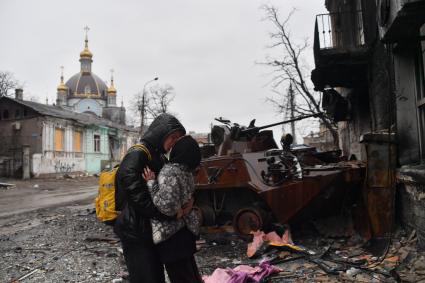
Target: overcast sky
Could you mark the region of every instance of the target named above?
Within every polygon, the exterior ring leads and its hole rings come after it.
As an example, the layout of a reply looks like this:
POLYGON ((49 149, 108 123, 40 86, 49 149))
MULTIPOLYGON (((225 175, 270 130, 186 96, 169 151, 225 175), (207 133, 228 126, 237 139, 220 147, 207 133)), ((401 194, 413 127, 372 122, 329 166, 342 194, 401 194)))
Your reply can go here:
MULTIPOLYGON (((326 12, 323 0, 287 0, 273 1, 251 0, 164 0, 148 1, 76 0, 70 1, 48 0, 0 0, 0 70, 12 72, 19 81, 24 82, 25 97, 35 96, 43 103, 48 96, 50 104, 56 99, 56 88, 59 82, 61 64, 65 67, 65 80, 80 70, 79 54, 84 44, 84 26, 89 25, 89 49, 94 53, 92 71, 106 81, 110 79, 110 69, 114 69, 115 84, 118 91, 117 101, 128 107, 134 94, 141 90, 145 82, 156 76, 160 78, 159 82, 170 84, 175 88, 176 96, 170 108, 176 112, 188 130, 207 133, 214 117, 222 116, 245 125, 253 118, 257 118, 257 125, 275 122, 280 119, 269 104, 264 102, 265 98, 271 95, 270 87, 266 85, 270 78, 267 74, 269 70, 256 64, 270 52, 266 47, 269 42, 268 33, 273 28, 268 22, 262 21, 265 13, 259 8, 265 4, 272 4, 279 8, 283 17, 294 7, 298 9, 291 22, 292 32, 295 37, 301 39, 308 37, 312 44, 315 15, 326 12)), ((307 63, 314 68, 312 49, 306 58, 307 63)), ((298 133, 307 134, 304 127, 298 133)))

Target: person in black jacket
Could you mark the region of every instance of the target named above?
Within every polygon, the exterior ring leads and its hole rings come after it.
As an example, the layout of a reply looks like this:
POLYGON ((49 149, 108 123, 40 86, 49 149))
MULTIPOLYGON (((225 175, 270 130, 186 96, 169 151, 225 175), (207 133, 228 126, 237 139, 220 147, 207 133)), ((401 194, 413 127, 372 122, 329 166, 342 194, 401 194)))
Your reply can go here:
MULTIPOLYGON (((164 275, 164 268, 160 261, 152 239, 152 232, 150 223, 150 219, 169 220, 170 216, 163 215, 153 204, 145 181, 142 176, 144 167, 148 167, 157 175, 164 164, 164 158, 163 154, 170 150, 177 140, 186 133, 185 129, 181 123, 173 116, 168 114, 161 114, 152 123, 141 139, 141 143, 144 144, 149 151, 151 157, 150 159, 145 151, 135 149, 128 152, 121 163, 116 174, 116 190, 115 197, 117 210, 121 211, 115 222, 114 230, 121 240, 125 259, 129 274, 131 283, 161 283, 165 282, 164 275)), ((184 211, 179 213, 171 219, 176 219, 181 217, 184 211)), ((185 211, 191 211, 191 204, 189 204, 185 211)))

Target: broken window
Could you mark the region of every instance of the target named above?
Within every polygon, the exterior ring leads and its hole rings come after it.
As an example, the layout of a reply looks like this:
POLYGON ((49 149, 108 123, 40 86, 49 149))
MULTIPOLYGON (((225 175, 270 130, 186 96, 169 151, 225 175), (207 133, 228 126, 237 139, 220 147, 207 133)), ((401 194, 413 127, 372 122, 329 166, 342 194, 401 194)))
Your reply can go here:
POLYGON ((100 135, 94 135, 94 152, 100 152, 100 135))
MULTIPOLYGON (((416 104, 418 109, 417 113, 418 117, 419 132, 420 146, 420 150, 422 159, 425 159, 425 40, 423 39, 420 42, 418 50, 417 71, 417 89, 418 87, 417 96, 417 100, 416 104)), ((425 36, 425 23, 420 29, 420 35, 422 38, 425 36)))
POLYGON ((64 133, 65 133, 64 129, 59 128, 55 128, 55 151, 64 151, 64 133))
POLYGON ((82 152, 82 132, 80 131, 74 131, 73 139, 74 145, 74 152, 82 152))

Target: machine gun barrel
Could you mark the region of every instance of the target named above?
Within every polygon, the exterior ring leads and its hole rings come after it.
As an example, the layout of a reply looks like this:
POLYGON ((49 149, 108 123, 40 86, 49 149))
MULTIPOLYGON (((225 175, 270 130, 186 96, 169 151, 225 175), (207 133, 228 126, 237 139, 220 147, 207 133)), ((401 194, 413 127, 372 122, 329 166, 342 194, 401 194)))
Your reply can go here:
POLYGON ((256 132, 263 129, 271 127, 289 123, 305 119, 307 118, 316 117, 323 115, 323 113, 319 112, 320 113, 316 113, 308 115, 299 116, 295 118, 279 122, 262 126, 258 127, 249 128, 241 130, 241 132, 242 134, 251 132, 255 131, 256 132))

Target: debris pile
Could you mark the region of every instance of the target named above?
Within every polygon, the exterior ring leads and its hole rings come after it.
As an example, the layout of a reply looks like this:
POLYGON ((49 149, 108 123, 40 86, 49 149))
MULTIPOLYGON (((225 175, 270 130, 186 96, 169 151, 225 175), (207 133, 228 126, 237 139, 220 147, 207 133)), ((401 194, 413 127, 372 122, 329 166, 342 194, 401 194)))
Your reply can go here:
POLYGON ((0 250, 2 254, 0 277, 9 282, 110 282, 116 278, 120 278, 123 268, 120 246, 110 228, 96 221, 91 205, 74 207, 50 209, 39 211, 35 213, 21 214, 8 219, 9 223, 3 226, 0 235, 0 250))
MULTIPOLYGON (((224 276, 240 280, 234 282, 250 282, 247 278, 256 279, 266 277, 263 282, 419 282, 425 279, 425 252, 418 251, 416 246, 417 238, 414 231, 408 234, 401 230, 394 233, 388 238, 381 241, 380 249, 373 251, 374 244, 370 245, 358 235, 349 233, 319 233, 313 229, 307 232, 296 227, 292 231, 292 238, 288 227, 267 233, 260 231, 253 233, 250 243, 236 235, 230 226, 204 228, 197 245, 199 250, 195 255, 197 263, 202 274, 207 282, 227 282, 215 280, 216 276, 224 276)), ((0 276, 6 282, 125 282, 126 272, 120 244, 110 227, 98 222, 93 211, 93 205, 52 208, 16 215, 8 218, 0 231, 0 250, 2 254, 0 276)))
MULTIPOLYGON (((207 272, 211 276, 205 277, 207 283, 224 282, 261 282, 236 276, 239 265, 258 271, 261 264, 266 263, 272 267, 274 272, 267 273, 267 282, 326 282, 420 282, 425 279, 425 252, 417 251, 415 231, 408 236, 401 229, 393 234, 391 238, 380 240, 381 245, 366 241, 356 234, 349 237, 340 237, 336 238, 324 237, 314 233, 302 236, 294 245, 288 229, 280 236, 275 232, 265 233, 261 231, 254 232, 252 242, 247 244, 247 254, 235 253, 234 256, 239 260, 233 261, 223 256, 222 258, 215 258, 217 270, 207 272), (375 254, 377 245, 379 254, 375 254), (235 277, 240 281, 234 281, 235 277)), ((235 245, 241 248, 240 241, 235 245)), ((207 271, 201 267, 203 274, 207 271)), ((201 250, 198 256, 205 251, 201 250)))

